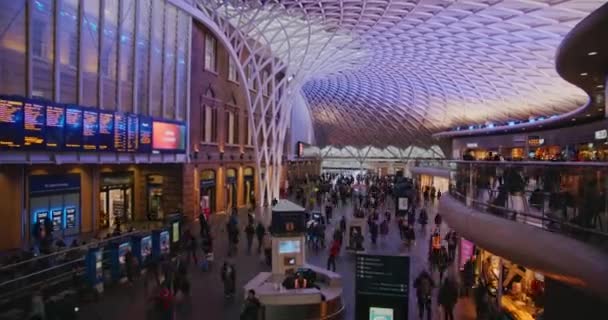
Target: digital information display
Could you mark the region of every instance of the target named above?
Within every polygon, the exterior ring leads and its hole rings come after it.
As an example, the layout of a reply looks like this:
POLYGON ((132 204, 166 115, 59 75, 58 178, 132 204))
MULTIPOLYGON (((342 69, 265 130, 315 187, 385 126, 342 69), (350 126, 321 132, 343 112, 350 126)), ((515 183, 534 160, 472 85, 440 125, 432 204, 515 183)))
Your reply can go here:
POLYGON ((99 115, 99 126, 98 145, 98 149, 102 151, 109 151, 113 150, 114 140, 114 116, 112 113, 100 112, 99 115))
POLYGON ((52 210, 52 219, 53 231, 58 231, 62 229, 63 221, 63 211, 60 209, 56 209, 58 210, 52 210))
POLYGON ((127 150, 127 116, 121 113, 116 112, 114 115, 114 150, 119 152, 123 152, 127 150))
POLYGON ((24 146, 30 149, 44 149, 45 145, 45 106, 37 103, 27 102, 24 105, 24 146))
POLYGON ((60 150, 63 145, 63 132, 65 121, 65 108, 58 106, 46 106, 46 150, 60 150))
POLYGON ((134 114, 129 114, 127 117, 127 151, 134 152, 138 151, 138 141, 139 121, 139 117, 134 114))
POLYGON ((35 222, 37 222, 41 224, 42 226, 45 222, 45 218, 46 220, 48 217, 48 211, 40 211, 35 214, 35 222))
POLYGON ((380 315, 385 317, 390 315, 389 319, 407 320, 408 316, 408 306, 410 266, 410 256, 391 256, 358 254, 356 258, 356 320, 366 320, 371 319, 372 313, 380 317, 380 315))
POLYGON ((153 129, 152 146, 154 150, 170 151, 173 150, 185 150, 185 126, 169 122, 153 121, 153 129))
POLYGON ((76 208, 72 207, 65 209, 66 217, 66 229, 75 228, 76 226, 76 208))
POLYGON ((65 136, 65 150, 80 150, 82 146, 83 132, 83 110, 69 107, 66 109, 65 136))
POLYGON ((21 129, 23 126, 23 103, 19 101, 0 99, 0 147, 7 148, 20 148, 23 143, 23 130, 21 129))
POLYGON ((93 111, 86 111, 86 109, 83 113, 82 146, 83 150, 90 151, 97 150, 98 145, 99 123, 99 116, 97 112, 93 111))
POLYGON ((139 122, 139 141, 138 148, 139 152, 146 153, 150 153, 152 150, 152 122, 151 118, 145 117, 140 117, 139 122))

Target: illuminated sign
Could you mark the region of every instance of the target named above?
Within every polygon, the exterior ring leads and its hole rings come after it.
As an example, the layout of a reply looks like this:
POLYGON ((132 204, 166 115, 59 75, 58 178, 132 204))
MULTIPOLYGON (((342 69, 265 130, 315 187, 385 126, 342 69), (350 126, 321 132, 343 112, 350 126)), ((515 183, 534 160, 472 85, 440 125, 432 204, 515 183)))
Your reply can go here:
POLYGON ((598 140, 606 139, 608 136, 608 130, 604 129, 603 130, 595 131, 595 139, 598 140))
POLYGON ((0 98, 0 147, 7 148, 20 148, 23 144, 23 132, 21 128, 23 127, 23 103, 19 101, 0 98))
POLYGON ((88 151, 97 150, 98 145, 99 123, 99 116, 98 112, 94 111, 84 111, 83 114, 82 140, 82 145, 83 149, 88 151))
POLYGON ((152 148, 155 150, 185 150, 185 126, 173 123, 156 121, 153 121, 152 126, 152 148))
POLYGON ((64 136, 63 134, 65 122, 65 109, 60 106, 50 106, 50 105, 46 107, 46 150, 60 150, 63 146, 64 136))
POLYGON ((121 113, 117 112, 114 115, 114 150, 119 152, 123 152, 127 150, 127 116, 121 113))
POLYGON ((24 141, 23 145, 28 148, 37 149, 44 148, 45 140, 45 106, 37 103, 29 102, 24 103, 24 141))
POLYGON ((152 120, 147 117, 140 117, 139 122, 139 139, 138 148, 139 152, 148 153, 152 151, 152 120))
POLYGON ((103 151, 112 151, 114 144, 114 114, 105 112, 99 112, 99 129, 98 146, 98 150, 103 151))
POLYGON ((132 152, 136 152, 138 149, 138 144, 139 120, 138 116, 130 113, 127 117, 127 151, 132 152))
POLYGON ((544 139, 539 137, 540 136, 528 136, 528 145, 531 146, 540 146, 544 144, 544 139))
POLYGON ((466 146, 468 148, 478 148, 478 143, 467 143, 466 146))
POLYGON ((83 112, 81 109, 70 107, 66 108, 66 118, 64 132, 64 140, 65 150, 80 150, 82 146, 83 132, 83 112))

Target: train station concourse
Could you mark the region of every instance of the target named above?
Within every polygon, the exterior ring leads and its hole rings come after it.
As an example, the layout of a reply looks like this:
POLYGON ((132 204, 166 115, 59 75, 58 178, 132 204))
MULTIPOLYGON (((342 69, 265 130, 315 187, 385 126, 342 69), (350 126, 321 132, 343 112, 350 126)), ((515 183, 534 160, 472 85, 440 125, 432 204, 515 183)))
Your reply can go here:
POLYGON ((608 3, 603 0, 0 0, 0 320, 240 319, 245 320, 579 320, 608 319, 608 3))

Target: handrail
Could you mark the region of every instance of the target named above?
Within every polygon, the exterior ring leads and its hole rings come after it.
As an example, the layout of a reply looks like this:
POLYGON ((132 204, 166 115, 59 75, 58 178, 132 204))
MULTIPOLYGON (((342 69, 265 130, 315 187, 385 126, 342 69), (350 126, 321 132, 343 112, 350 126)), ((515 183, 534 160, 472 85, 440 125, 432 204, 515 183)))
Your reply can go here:
POLYGON ((472 164, 489 164, 499 166, 558 166, 591 167, 608 167, 608 162, 602 162, 580 161, 581 162, 573 161, 493 161, 481 160, 477 161, 463 160, 446 160, 446 161, 455 163, 472 164))
MULTIPOLYGON (((508 219, 512 221, 517 221, 515 216, 520 215, 533 218, 567 227, 570 230, 574 230, 602 237, 608 238, 608 233, 589 228, 583 227, 578 225, 552 218, 544 216, 537 215, 529 212, 518 211, 503 207, 498 206, 473 199, 470 199, 471 202, 475 204, 483 207, 492 208, 499 210, 503 212, 513 214, 514 219, 508 219)), ((466 196, 454 190, 450 190, 450 194, 454 196, 462 202, 465 202, 466 196)), ((555 231, 554 229, 540 228, 541 230, 555 231)), ((506 218, 506 216, 502 215, 497 215, 493 214, 493 215, 506 218)))

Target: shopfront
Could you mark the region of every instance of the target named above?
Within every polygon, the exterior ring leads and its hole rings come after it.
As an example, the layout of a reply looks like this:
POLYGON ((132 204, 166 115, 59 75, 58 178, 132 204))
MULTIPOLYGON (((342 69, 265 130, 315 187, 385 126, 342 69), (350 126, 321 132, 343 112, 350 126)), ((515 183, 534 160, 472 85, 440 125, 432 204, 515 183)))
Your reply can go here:
POLYGON ((215 212, 216 206, 216 176, 215 171, 211 170, 205 170, 201 172, 200 179, 200 206, 203 213, 208 216, 210 214, 215 212))
POLYGON ((133 220, 133 206, 134 184, 133 172, 118 172, 114 173, 102 173, 100 179, 101 183, 100 198, 100 226, 107 228, 113 228, 118 222, 123 223, 133 220))
POLYGON ((449 179, 447 178, 429 175, 424 174, 420 174, 418 183, 422 190, 426 187, 430 187, 428 188, 435 187, 436 192, 437 191, 446 192, 449 188, 449 179))
POLYGON ((149 220, 159 220, 164 218, 164 214, 162 205, 163 195, 163 183, 164 177, 161 175, 151 174, 148 175, 146 180, 147 182, 146 188, 147 192, 147 216, 149 220))
POLYGON ((477 269, 479 289, 483 291, 487 296, 489 303, 494 305, 489 309, 501 310, 514 319, 531 320, 536 319, 544 313, 545 291, 545 286, 544 275, 495 255, 482 249, 477 249, 477 269))
POLYGON ((231 210, 238 207, 237 200, 238 199, 237 194, 237 170, 232 168, 226 169, 226 180, 225 182, 226 194, 225 198, 226 202, 226 212, 231 212, 231 210))
POLYGON ((244 193, 245 205, 247 206, 251 206, 255 203, 254 182, 254 169, 251 167, 246 167, 244 170, 244 187, 243 189, 244 193))
POLYGON ((81 217, 81 178, 80 174, 63 174, 61 175, 31 175, 28 180, 29 186, 29 204, 28 204, 32 235, 33 238, 43 238, 51 233, 55 237, 62 237, 80 233, 81 217))

